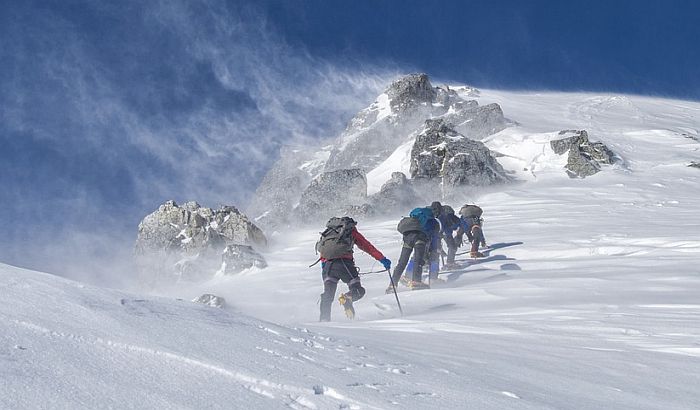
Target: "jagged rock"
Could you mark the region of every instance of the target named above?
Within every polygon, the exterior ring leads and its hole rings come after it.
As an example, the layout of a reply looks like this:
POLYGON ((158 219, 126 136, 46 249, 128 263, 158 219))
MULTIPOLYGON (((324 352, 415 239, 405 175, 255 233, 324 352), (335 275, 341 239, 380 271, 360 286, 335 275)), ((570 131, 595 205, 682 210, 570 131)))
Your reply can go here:
MULTIPOLYGON (((471 139, 479 140, 505 128, 513 123, 505 118, 501 109, 497 104, 490 104, 482 107, 470 97, 479 96, 479 91, 471 87, 463 86, 452 88, 448 86, 433 87, 426 74, 411 74, 398 79, 388 86, 371 105, 356 114, 338 138, 332 144, 317 148, 309 147, 290 148, 282 151, 281 156, 260 184, 248 209, 258 225, 273 230, 297 221, 299 214, 290 212, 294 206, 302 202, 302 194, 311 181, 323 172, 357 168, 367 172, 375 168, 404 143, 422 130, 425 120, 439 117, 454 125, 454 130, 471 139)), ((313 208, 317 203, 311 203, 301 207, 313 208)), ((317 214, 323 210, 318 208, 310 213, 317 214)))
POLYGON ((225 275, 234 274, 253 267, 262 268, 260 269, 267 267, 267 264, 263 256, 254 250, 253 247, 247 245, 231 244, 232 245, 227 245, 222 254, 222 261, 219 273, 225 275))
POLYGON ((298 220, 304 223, 316 222, 345 212, 351 205, 361 205, 365 202, 367 195, 367 182, 365 174, 361 169, 344 169, 324 173, 313 179, 302 195, 299 204, 295 209, 294 213, 298 220))
POLYGON ((688 163, 688 167, 700 168, 700 162, 696 161, 691 161, 689 165, 688 163))
POLYGON ((409 180, 403 172, 392 172, 391 179, 383 184, 379 192, 374 194, 369 197, 369 201, 375 210, 375 214, 383 214, 390 213, 397 210, 403 209, 420 200, 418 194, 409 180))
POLYGON ((432 104, 437 94, 433 88, 426 74, 409 74, 391 84, 385 92, 389 96, 391 109, 397 111, 402 111, 413 108, 419 105, 432 104))
POLYGON ((453 129, 461 134, 473 139, 480 139, 484 137, 498 132, 508 127, 512 123, 506 119, 500 106, 494 103, 483 106, 478 106, 475 104, 469 104, 469 102, 464 102, 459 106, 460 108, 449 114, 445 115, 443 119, 448 123, 452 124, 453 129))
POLYGON ((354 219, 358 220, 364 218, 372 217, 376 215, 375 208, 370 204, 366 203, 361 205, 353 205, 349 206, 342 211, 339 215, 352 217, 354 219))
POLYGON ((220 308, 224 308, 226 305, 225 298, 221 297, 211 294, 204 294, 192 300, 192 302, 206 305, 212 307, 220 308))
POLYGON ((426 120, 424 130, 417 136, 411 152, 411 162, 410 171, 413 179, 433 179, 440 178, 445 187, 451 187, 459 185, 472 185, 481 186, 510 181, 509 178, 501 166, 491 154, 488 148, 481 142, 472 140, 458 133, 444 120, 426 120))
POLYGON ((549 142, 555 154, 562 155, 568 151, 568 159, 565 168, 568 175, 572 178, 584 178, 595 174, 601 170, 601 164, 609 165, 617 162, 620 158, 601 142, 590 142, 587 131, 583 130, 566 130, 558 132, 560 136, 574 135, 549 142))
POLYGON ((411 74, 399 79, 391 84, 377 99, 372 105, 361 111, 353 118, 332 149, 325 167, 326 171, 351 168, 360 168, 367 172, 377 166, 403 142, 407 136, 419 129, 426 119, 441 117, 455 125, 458 131, 471 138, 479 139, 505 128, 511 123, 504 118, 500 107, 494 103, 481 108, 475 100, 465 100, 462 96, 474 95, 476 91, 470 88, 465 88, 461 95, 455 90, 448 87, 432 87, 427 74, 411 74))
POLYGON ((254 245, 262 248, 266 246, 267 240, 263 232, 235 207, 224 206, 217 210, 201 207, 197 202, 187 202, 181 207, 174 201, 167 201, 154 212, 143 219, 139 225, 135 249, 136 262, 144 280, 151 282, 158 281, 162 278, 200 279, 212 276, 221 264, 221 254, 228 244, 241 244, 254 245))

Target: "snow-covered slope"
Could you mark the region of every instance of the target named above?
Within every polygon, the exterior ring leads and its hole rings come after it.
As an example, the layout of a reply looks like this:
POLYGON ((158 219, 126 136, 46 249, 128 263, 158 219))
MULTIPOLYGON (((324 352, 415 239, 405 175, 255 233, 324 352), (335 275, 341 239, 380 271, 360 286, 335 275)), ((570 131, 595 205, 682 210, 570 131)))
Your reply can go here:
MULTIPOLYGON (((47 275, 0 266, 0 339, 4 348, 0 358, 0 408, 154 408, 262 408, 571 409, 700 409, 700 213, 700 170, 686 166, 691 160, 700 161, 700 103, 629 96, 549 93, 532 94, 482 90, 480 104, 499 102, 507 116, 521 124, 484 139, 489 148, 505 155, 498 160, 522 182, 464 197, 484 207, 486 240, 493 246, 487 257, 476 262, 458 255, 462 268, 443 274, 446 285, 415 293, 399 288, 404 317, 400 317, 393 295, 385 295, 386 273, 363 275, 367 296, 356 304, 358 319, 349 322, 335 304, 332 323, 318 324, 318 301, 322 288, 319 269, 306 267, 315 260, 313 246, 319 230, 286 232, 279 236, 280 245, 266 255, 271 266, 230 277, 218 277, 205 284, 179 284, 169 292, 186 300, 208 291, 225 297, 233 307, 223 311, 180 300, 135 295, 83 285, 47 275), (549 150, 549 142, 560 129, 587 129, 592 140, 601 140, 621 156, 624 162, 585 179, 571 180, 561 168, 564 160, 549 150)), ((358 229, 393 261, 399 256, 400 238, 393 220, 359 221, 358 229)), ((356 263, 366 272, 379 269, 379 265, 358 250, 356 263)), ((375 174, 390 174, 393 166, 403 166, 399 150, 375 174)))

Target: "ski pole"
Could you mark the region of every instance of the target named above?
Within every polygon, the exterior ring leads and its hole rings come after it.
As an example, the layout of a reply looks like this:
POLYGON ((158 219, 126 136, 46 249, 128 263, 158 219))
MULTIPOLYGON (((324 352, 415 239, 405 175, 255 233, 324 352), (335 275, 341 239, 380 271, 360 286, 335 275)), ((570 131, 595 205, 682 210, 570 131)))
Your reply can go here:
POLYGON ((372 274, 378 273, 382 273, 388 270, 386 269, 382 269, 384 270, 376 271, 362 272, 358 273, 361 275, 372 274))
POLYGON ((400 311, 401 316, 403 316, 403 312, 400 303, 397 293, 394 280, 393 279, 391 272, 390 273, 389 269, 385 269, 388 273, 389 277, 392 287, 397 303, 398 307, 400 311))

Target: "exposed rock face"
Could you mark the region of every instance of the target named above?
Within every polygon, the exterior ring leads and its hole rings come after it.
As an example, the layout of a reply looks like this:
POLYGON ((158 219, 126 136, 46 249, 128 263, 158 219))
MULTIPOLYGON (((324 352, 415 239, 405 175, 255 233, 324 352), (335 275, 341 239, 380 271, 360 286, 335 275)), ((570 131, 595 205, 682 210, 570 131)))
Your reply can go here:
POLYGON ((315 222, 337 215, 342 215, 350 206, 363 204, 367 196, 367 183, 365 173, 360 169, 345 169, 323 173, 313 179, 302 195, 299 204, 293 212, 301 223, 315 222))
POLYGON ((601 170, 601 164, 609 165, 619 161, 619 157, 601 142, 590 142, 588 136, 587 131, 583 130, 578 131, 574 130, 565 130, 559 132, 559 136, 564 136, 564 138, 551 141, 550 144, 555 153, 562 155, 568 151, 568 160, 565 168, 568 175, 572 178, 584 178, 595 174, 601 170))
POLYGON ((481 186, 510 181, 502 167, 492 155, 489 149, 481 142, 472 140, 458 133, 448 124, 442 120, 426 120, 424 130, 417 136, 411 152, 411 162, 410 171, 413 179, 433 179, 440 178, 445 187, 452 187, 460 185, 470 185, 481 186))
POLYGON ((691 161, 689 165, 688 163, 688 167, 700 168, 700 162, 696 161, 691 161))
POLYGON ((163 278, 175 278, 200 279, 214 275, 221 263, 221 255, 227 244, 245 244, 265 247, 267 243, 266 237, 259 228, 235 207, 225 206, 217 210, 200 206, 195 202, 189 202, 180 207, 173 201, 167 201, 154 212, 143 219, 139 225, 135 249, 137 263, 144 279, 150 281, 157 281, 163 278))
POLYGON ((388 213, 408 207, 412 204, 420 201, 419 196, 413 187, 410 180, 401 172, 395 172, 391 174, 391 179, 383 184, 379 192, 370 196, 369 201, 377 214, 388 213))
POLYGON ((463 102, 459 105, 461 108, 452 113, 445 115, 443 119, 448 123, 453 124, 453 129, 461 134, 473 139, 479 139, 498 132, 506 128, 510 123, 505 118, 501 107, 497 104, 490 104, 483 106, 471 105, 468 103, 475 103, 475 101, 463 102))
POLYGON ((390 105, 393 111, 403 111, 408 110, 420 105, 431 104, 435 100, 437 93, 433 88, 426 74, 410 74, 391 84, 385 92, 388 96, 390 100, 390 105))
POLYGON ((222 254, 222 264, 219 273, 224 274, 235 274, 252 267, 263 268, 267 267, 267 264, 263 256, 256 252, 252 246, 232 244, 231 245, 227 245, 222 254))
MULTIPOLYGON (((300 198, 310 182, 324 172, 352 169, 360 169, 366 173, 375 168, 381 163, 411 136, 420 133, 427 119, 441 118, 453 125, 454 130, 471 139, 477 140, 501 130, 513 123, 504 117, 500 107, 496 104, 481 106, 471 98, 480 95, 477 89, 464 86, 453 88, 446 86, 433 87, 426 74, 411 74, 396 80, 384 90, 371 105, 356 114, 338 138, 327 146, 315 148, 286 149, 282 151, 281 156, 259 186, 248 210, 254 216, 257 224, 271 230, 297 221, 300 215, 290 212, 294 204, 306 202, 300 198)), ((307 205, 299 205, 302 209, 307 205)))
POLYGON ((510 123, 505 119, 499 106, 494 103, 481 108, 475 100, 466 100, 461 96, 470 96, 476 93, 474 89, 464 88, 461 95, 455 90, 445 87, 432 87, 427 74, 410 74, 392 83, 377 99, 372 105, 361 111, 354 117, 333 148, 325 169, 330 170, 349 168, 360 168, 367 172, 375 167, 389 155, 404 141, 406 137, 420 128, 426 119, 441 117, 455 125, 456 129, 471 138, 478 139, 506 128, 510 123))
POLYGON ((220 308, 224 308, 226 305, 225 298, 221 297, 211 294, 204 294, 192 300, 192 302, 199 303, 212 307, 220 308))

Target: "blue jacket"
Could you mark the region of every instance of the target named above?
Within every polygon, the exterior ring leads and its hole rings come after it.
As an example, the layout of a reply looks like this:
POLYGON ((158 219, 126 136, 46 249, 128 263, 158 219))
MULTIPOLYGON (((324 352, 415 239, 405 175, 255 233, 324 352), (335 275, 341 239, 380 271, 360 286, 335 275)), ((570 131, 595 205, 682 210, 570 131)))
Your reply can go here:
POLYGON ((433 218, 426 223, 425 228, 425 232, 427 235, 430 243, 429 247, 429 251, 435 251, 439 248, 440 244, 440 231, 441 233, 440 225, 437 219, 433 218))
POLYGON ((445 235, 451 236, 453 232, 459 228, 461 224, 460 218, 454 215, 444 214, 444 213, 438 218, 441 226, 441 233, 445 235))
MULTIPOLYGON (((457 233, 457 235, 461 235, 465 233, 471 240, 471 230, 472 226, 477 225, 481 226, 481 222, 479 218, 474 218, 472 217, 466 218, 463 216, 461 216, 457 233)), ((481 240, 485 242, 485 237, 482 228, 481 233, 481 240)))

